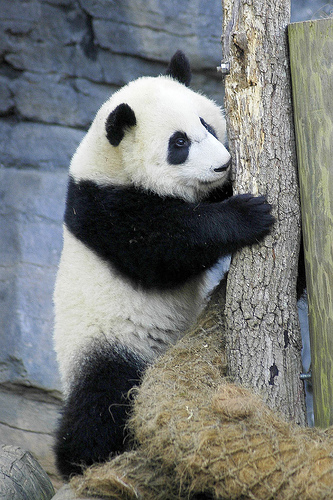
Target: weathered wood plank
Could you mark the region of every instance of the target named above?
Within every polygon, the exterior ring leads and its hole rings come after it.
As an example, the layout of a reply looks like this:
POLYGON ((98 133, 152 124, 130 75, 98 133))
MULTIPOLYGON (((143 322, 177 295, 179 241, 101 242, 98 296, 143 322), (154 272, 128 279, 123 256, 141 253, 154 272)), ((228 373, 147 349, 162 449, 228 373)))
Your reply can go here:
POLYGON ((290 61, 291 65, 295 123, 302 208, 302 214, 309 309, 309 324, 310 328, 315 420, 316 425, 326 427, 333 424, 333 18, 292 24, 289 27, 290 61))

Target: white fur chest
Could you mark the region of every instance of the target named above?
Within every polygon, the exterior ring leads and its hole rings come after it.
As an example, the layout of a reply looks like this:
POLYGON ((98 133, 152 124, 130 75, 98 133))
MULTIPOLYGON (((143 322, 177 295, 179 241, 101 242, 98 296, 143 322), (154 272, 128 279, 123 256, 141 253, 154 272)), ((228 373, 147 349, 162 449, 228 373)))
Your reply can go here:
POLYGON ((205 275, 195 279, 184 286, 168 291, 146 291, 139 288, 135 288, 76 238, 65 227, 64 232, 64 246, 56 283, 54 298, 56 318, 54 338, 62 379, 68 384, 72 380, 73 366, 79 363, 80 356, 93 339, 104 337, 107 341, 129 347, 150 362, 171 344, 194 322, 202 307, 207 288, 205 284, 205 275))

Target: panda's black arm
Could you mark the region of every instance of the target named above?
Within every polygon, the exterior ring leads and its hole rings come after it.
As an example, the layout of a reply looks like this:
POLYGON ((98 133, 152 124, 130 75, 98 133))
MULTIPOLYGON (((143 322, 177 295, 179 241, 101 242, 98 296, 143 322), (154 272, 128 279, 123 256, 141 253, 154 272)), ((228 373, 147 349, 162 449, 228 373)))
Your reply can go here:
POLYGON ((270 213, 271 208, 264 197, 255 197, 251 195, 238 195, 218 203, 203 202, 196 204, 172 197, 163 197, 133 188, 123 188, 108 186, 99 186, 91 181, 81 181, 77 183, 71 178, 69 182, 65 220, 66 225, 73 234, 121 273, 135 283, 147 288, 164 289, 180 285, 214 265, 219 258, 240 248, 257 242, 268 233, 274 219, 270 213))

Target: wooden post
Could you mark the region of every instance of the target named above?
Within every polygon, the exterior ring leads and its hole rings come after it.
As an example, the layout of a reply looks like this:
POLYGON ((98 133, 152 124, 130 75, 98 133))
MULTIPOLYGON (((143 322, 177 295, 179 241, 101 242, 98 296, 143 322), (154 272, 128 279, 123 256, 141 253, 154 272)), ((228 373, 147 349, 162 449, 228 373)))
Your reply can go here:
POLYGON ((295 124, 300 184, 308 298, 314 399, 315 425, 325 427, 333 424, 333 18, 292 24, 289 27, 289 37, 295 124))

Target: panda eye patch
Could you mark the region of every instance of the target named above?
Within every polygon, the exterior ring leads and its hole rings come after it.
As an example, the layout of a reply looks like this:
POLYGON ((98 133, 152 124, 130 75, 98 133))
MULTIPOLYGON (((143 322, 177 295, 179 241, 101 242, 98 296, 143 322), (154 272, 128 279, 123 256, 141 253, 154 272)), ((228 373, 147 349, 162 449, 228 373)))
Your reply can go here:
POLYGON ((217 140, 217 135, 214 128, 211 125, 207 124, 205 120, 204 119, 200 117, 200 121, 201 123, 210 134, 212 134, 217 140))
POLYGON ((191 142, 185 132, 177 131, 170 137, 168 147, 168 155, 167 159, 169 164, 176 165, 181 164, 185 162, 188 156, 191 142))

